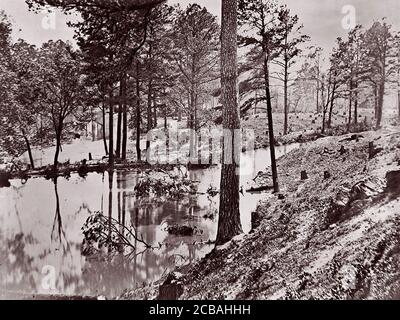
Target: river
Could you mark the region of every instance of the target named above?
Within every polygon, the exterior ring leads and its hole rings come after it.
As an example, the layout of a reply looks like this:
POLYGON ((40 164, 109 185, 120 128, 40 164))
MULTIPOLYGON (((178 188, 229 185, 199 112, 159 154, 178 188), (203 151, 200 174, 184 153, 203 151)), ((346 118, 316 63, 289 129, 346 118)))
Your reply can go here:
MULTIPOLYGON (((56 184, 52 181, 41 178, 32 178, 27 181, 11 180, 11 188, 0 188, 0 290, 13 293, 79 295, 114 297, 121 294, 125 289, 137 287, 155 281, 178 265, 187 264, 205 256, 213 247, 205 242, 216 239, 217 215, 212 218, 203 215, 217 212, 219 196, 211 197, 206 194, 185 196, 180 201, 165 201, 161 204, 155 199, 145 202, 136 200, 133 194, 133 189, 140 173, 133 171, 126 171, 102 174, 90 173, 84 178, 73 174, 69 179, 59 178, 56 184), (95 212, 102 212, 129 226, 133 226, 146 242, 158 248, 138 252, 134 257, 109 260, 90 259, 82 254, 81 249, 83 238, 82 228, 87 218, 95 212), (171 235, 166 231, 166 227, 174 224, 196 226, 201 232, 192 237, 180 237, 171 235)), ((269 149, 261 149, 256 151, 244 153, 241 158, 242 167, 241 184, 245 188, 258 173, 270 165, 269 149)), ((211 185, 219 190, 220 167, 216 166, 208 169, 189 171, 190 178, 199 182, 199 192, 204 193, 211 185)), ((251 212, 255 210, 262 194, 243 193, 240 200, 241 219, 244 232, 249 232, 251 227, 251 212)), ((276 148, 278 158, 299 146, 297 145, 276 148)))

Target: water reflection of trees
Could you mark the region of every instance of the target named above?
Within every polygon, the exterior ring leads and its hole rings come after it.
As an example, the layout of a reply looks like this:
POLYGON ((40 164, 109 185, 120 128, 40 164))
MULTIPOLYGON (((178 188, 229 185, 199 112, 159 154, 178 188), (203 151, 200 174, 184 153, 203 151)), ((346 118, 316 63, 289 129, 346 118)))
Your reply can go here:
POLYGON ((30 233, 28 236, 23 233, 18 233, 11 239, 4 239, 0 232, 0 243, 5 244, 0 247, 0 283, 7 297, 7 292, 19 292, 23 293, 28 292, 36 292, 36 284, 34 274, 38 272, 38 270, 34 265, 34 260, 27 251, 27 246, 35 244, 37 242, 30 233))
MULTIPOLYGON (((103 214, 115 220, 118 224, 120 235, 126 235, 126 229, 132 226, 136 237, 143 237, 145 241, 151 244, 154 248, 146 251, 136 240, 134 244, 134 253, 128 257, 122 249, 103 259, 80 258, 80 242, 73 242, 73 233, 67 232, 65 223, 66 215, 63 210, 70 214, 70 209, 63 206, 62 184, 60 178, 52 183, 54 198, 54 217, 50 217, 52 223, 48 231, 51 243, 39 244, 23 233, 21 222, 18 216, 19 229, 16 223, 17 235, 9 239, 0 239, 2 245, 0 250, 1 266, 1 284, 13 289, 33 293, 38 292, 42 276, 41 264, 57 263, 57 288, 60 293, 118 295, 125 289, 157 280, 169 270, 180 264, 193 262, 203 252, 204 246, 203 240, 208 239, 207 229, 203 237, 194 237, 180 238, 163 231, 165 224, 180 224, 199 225, 205 222, 201 215, 210 209, 199 202, 197 196, 187 196, 178 201, 157 202, 150 198, 136 199, 132 193, 137 178, 135 172, 117 172, 100 176, 98 182, 103 179, 105 188, 101 195, 103 214), (39 248, 43 251, 39 252, 35 249, 39 248), (56 259, 60 255, 61 261, 56 259)), ((91 202, 89 206, 84 204, 72 215, 77 219, 99 208, 100 204, 95 209, 91 202)), ((21 190, 16 190, 17 197, 21 190)), ((16 206, 14 212, 19 213, 16 206)))
POLYGON ((130 226, 135 234, 132 253, 126 256, 126 250, 113 251, 110 246, 107 257, 101 259, 88 257, 83 268, 83 280, 93 293, 99 290, 102 294, 111 295, 119 294, 124 289, 157 280, 168 271, 183 263, 191 263, 199 256, 199 252, 204 248, 203 239, 190 237, 182 238, 166 234, 162 229, 162 223, 177 223, 198 224, 202 217, 199 213, 209 209, 200 207, 195 196, 186 197, 181 201, 168 201, 161 204, 154 204, 151 198, 145 198, 137 199, 131 195, 132 182, 135 178, 132 173, 117 172, 108 174, 108 209, 106 215, 110 223, 108 236, 111 240, 114 225, 110 224, 114 221, 119 225, 119 232, 122 236, 130 226), (152 245, 151 249, 144 248, 137 240, 142 238, 148 243, 152 245), (113 211, 113 204, 116 204, 116 212, 113 211), (129 178, 130 187, 126 187, 129 178))
POLYGON ((53 182, 54 182, 54 187, 56 203, 55 208, 55 215, 51 234, 51 238, 52 242, 58 242, 62 247, 64 253, 70 252, 70 245, 67 239, 66 238, 66 234, 63 225, 60 207, 60 199, 58 191, 58 178, 55 178, 53 182))

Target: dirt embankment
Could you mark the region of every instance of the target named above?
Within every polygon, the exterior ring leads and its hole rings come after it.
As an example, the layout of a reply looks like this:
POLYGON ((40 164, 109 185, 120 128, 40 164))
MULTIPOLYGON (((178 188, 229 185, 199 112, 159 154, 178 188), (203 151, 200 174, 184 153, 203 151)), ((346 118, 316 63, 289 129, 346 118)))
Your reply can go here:
MULTIPOLYGON (((327 137, 306 145, 279 160, 279 170, 284 200, 279 200, 274 196, 266 194, 266 198, 256 211, 261 217, 261 225, 248 235, 240 236, 224 246, 217 248, 197 264, 177 273, 178 283, 183 285, 183 292, 178 288, 177 292, 181 299, 384 299, 400 298, 400 132, 398 128, 363 133, 359 136, 327 137)), ((155 298, 159 291, 157 286, 126 294, 125 298, 155 298)), ((259 179, 268 179, 268 174, 262 174, 259 179)))
MULTIPOLYGON (((356 133, 363 131, 369 130, 375 126, 371 118, 359 119, 359 122, 348 127, 348 119, 344 116, 335 115, 332 119, 331 127, 326 129, 322 134, 322 115, 318 115, 310 113, 289 114, 289 123, 288 134, 283 135, 283 114, 279 113, 274 113, 275 146, 297 143, 302 143, 314 141, 327 136, 339 136, 349 132, 356 133)), ((253 130, 255 137, 255 147, 256 149, 269 147, 269 142, 267 122, 264 114, 261 114, 248 116, 243 122, 243 128, 249 130, 253 130)))

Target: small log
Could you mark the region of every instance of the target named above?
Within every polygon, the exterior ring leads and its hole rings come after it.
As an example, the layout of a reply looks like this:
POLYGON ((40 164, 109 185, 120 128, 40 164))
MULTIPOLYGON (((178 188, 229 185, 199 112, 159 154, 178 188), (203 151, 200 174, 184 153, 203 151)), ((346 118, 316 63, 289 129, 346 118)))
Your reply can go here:
POLYGON ((258 187, 251 187, 251 188, 246 190, 246 192, 250 193, 254 193, 258 192, 267 191, 273 189, 273 187, 271 186, 262 186, 258 187))

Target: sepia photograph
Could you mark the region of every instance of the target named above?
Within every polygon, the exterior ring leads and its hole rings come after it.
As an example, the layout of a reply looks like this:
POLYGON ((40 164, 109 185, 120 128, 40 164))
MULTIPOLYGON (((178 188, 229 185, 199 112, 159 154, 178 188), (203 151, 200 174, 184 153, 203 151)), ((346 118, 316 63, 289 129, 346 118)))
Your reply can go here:
POLYGON ((104 300, 137 302, 138 317, 167 316, 182 318, 209 316, 253 316, 263 314, 257 302, 312 300, 400 300, 400 0, 0 0, 0 301, 104 300))

